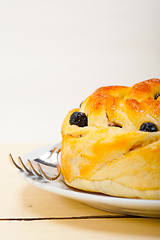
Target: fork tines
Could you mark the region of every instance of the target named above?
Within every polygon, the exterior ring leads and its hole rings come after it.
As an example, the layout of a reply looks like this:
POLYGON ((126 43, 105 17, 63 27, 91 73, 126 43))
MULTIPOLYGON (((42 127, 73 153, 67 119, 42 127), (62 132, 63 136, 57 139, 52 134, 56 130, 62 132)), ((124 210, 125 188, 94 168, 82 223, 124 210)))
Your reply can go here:
POLYGON ((55 147, 49 152, 51 152, 50 156, 46 159, 47 160, 51 157, 53 153, 56 154, 56 164, 50 164, 49 167, 47 161, 45 165, 45 159, 39 163, 34 162, 34 167, 33 164, 34 159, 32 161, 28 159, 27 163, 25 164, 20 156, 19 158, 18 156, 18 160, 19 164, 18 165, 10 153, 9 156, 10 161, 14 167, 15 167, 19 170, 25 173, 25 174, 34 175, 34 176, 39 178, 43 178, 48 181, 52 181, 58 178, 61 172, 59 161, 59 154, 61 150, 59 146, 59 148, 55 147), (49 170, 52 172, 51 168, 55 167, 56 165, 57 173, 53 176, 49 176, 49 175, 44 169, 46 166, 51 169, 49 170))

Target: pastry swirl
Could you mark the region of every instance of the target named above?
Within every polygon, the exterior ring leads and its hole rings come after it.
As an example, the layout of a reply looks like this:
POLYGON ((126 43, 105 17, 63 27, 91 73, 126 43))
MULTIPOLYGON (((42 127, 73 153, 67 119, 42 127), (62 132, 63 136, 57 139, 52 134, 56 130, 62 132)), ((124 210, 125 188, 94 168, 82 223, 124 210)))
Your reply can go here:
POLYGON ((67 185, 83 190, 98 192, 114 196, 125 197, 149 199, 160 199, 160 95, 160 79, 150 79, 136 84, 132 87, 116 86, 102 87, 98 89, 81 103, 80 108, 74 109, 68 113, 63 122, 61 131, 62 135, 61 164, 62 174, 67 185), (87 125, 83 127, 74 124, 74 115, 75 111, 84 114, 76 114, 76 117, 80 115, 87 117, 87 125), (72 120, 73 124, 71 124, 71 115, 73 116, 72 120))

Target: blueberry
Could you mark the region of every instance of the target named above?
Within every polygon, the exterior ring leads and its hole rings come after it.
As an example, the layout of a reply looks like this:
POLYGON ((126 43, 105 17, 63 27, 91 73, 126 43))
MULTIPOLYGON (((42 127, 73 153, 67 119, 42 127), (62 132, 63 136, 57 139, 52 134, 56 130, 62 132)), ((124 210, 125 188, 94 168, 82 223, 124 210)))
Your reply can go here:
POLYGON ((156 100, 160 95, 160 93, 156 94, 154 99, 156 100))
POLYGON ((143 123, 140 127, 140 131, 150 132, 154 132, 158 131, 158 129, 156 125, 154 123, 150 122, 147 122, 143 123))
POLYGON ((69 125, 76 125, 80 127, 83 127, 88 125, 88 120, 86 115, 85 114, 85 113, 75 111, 75 112, 72 113, 70 117, 69 123, 71 124, 69 125))

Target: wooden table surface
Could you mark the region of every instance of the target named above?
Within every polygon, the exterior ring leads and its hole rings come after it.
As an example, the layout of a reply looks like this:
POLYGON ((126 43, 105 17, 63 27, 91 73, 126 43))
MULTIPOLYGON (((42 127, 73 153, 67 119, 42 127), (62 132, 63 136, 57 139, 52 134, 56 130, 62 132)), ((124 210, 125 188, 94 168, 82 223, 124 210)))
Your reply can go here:
POLYGON ((9 161, 8 156, 10 152, 16 160, 19 154, 21 156, 27 152, 36 148, 46 145, 47 144, 0 144, 0 159, 1 163, 0 174, 0 222, 0 239, 14 239, 18 240, 21 239, 48 239, 46 240, 55 239, 113 239, 125 240, 132 239, 160 239, 160 219, 148 218, 132 217, 103 211, 90 207, 78 202, 57 195, 38 188, 24 181, 19 175, 9 161))

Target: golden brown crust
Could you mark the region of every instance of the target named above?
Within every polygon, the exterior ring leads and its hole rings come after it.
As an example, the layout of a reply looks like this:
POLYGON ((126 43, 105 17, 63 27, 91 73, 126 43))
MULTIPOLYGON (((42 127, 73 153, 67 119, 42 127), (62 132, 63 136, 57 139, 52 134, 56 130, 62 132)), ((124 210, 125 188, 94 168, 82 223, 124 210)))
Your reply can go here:
POLYGON ((160 98, 154 99, 156 94, 160 93, 160 79, 150 79, 136 84, 132 87, 115 86, 99 88, 83 102, 80 109, 74 109, 68 113, 62 125, 62 137, 61 164, 62 172, 65 182, 71 186, 83 189, 89 191, 98 191, 118 196, 129 197, 135 197, 156 199, 160 199, 160 132, 147 132, 139 131, 141 124, 145 122, 151 122, 155 124, 160 131, 160 129, 160 98), (75 125, 70 125, 69 121, 71 114, 75 111, 83 112, 87 115, 88 121, 88 126, 84 127, 79 127, 75 125), (108 185, 108 182, 114 183, 114 188, 108 185), (114 127, 115 124, 123 128, 114 127), (107 188, 103 186, 108 186, 107 188))

